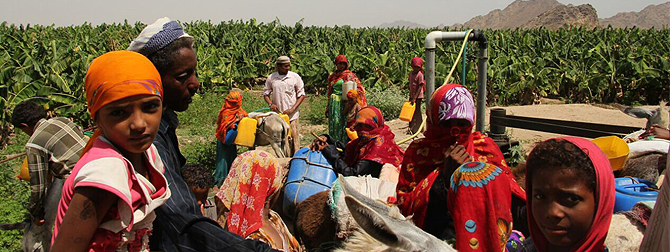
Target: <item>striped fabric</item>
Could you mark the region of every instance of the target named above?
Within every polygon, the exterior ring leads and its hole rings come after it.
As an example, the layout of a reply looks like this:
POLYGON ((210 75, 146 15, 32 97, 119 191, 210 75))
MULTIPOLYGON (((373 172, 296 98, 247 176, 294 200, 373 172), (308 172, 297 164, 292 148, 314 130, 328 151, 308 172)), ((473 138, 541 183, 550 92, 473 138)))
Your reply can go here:
MULTIPOLYGON (((643 240, 639 251, 644 252, 667 251, 670 247, 670 176, 666 175, 664 181, 657 199, 649 221, 649 225, 647 226, 643 240)), ((670 159, 668 159, 668 163, 670 163, 670 159)))
POLYGON ((28 210, 31 215, 36 218, 42 219, 44 214, 43 197, 45 199, 50 182, 49 174, 55 177, 65 179, 78 160, 81 151, 87 142, 83 132, 79 127, 67 118, 59 117, 47 119, 41 119, 35 126, 35 130, 25 146, 27 155, 30 176, 31 194, 28 205, 28 210))

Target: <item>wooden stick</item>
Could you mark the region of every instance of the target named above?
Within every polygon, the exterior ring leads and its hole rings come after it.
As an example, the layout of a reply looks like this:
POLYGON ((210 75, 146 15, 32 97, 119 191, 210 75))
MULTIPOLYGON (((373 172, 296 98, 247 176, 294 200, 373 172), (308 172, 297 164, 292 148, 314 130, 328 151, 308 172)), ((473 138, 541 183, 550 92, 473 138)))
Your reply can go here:
POLYGON ((16 154, 8 155, 6 159, 1 161, 0 160, 0 164, 7 162, 12 160, 23 156, 27 154, 24 152, 25 153, 20 153, 16 154))

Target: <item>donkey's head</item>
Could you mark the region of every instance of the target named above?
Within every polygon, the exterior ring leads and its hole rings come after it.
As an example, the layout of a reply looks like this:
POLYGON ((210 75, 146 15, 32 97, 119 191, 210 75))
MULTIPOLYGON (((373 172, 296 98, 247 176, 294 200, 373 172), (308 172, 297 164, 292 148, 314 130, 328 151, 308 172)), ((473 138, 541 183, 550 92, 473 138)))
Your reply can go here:
POLYGON ((363 230, 365 232, 382 244, 375 245, 371 243, 367 245, 371 247, 368 251, 456 251, 446 243, 427 233, 413 224, 410 218, 406 218, 402 215, 397 207, 390 207, 380 202, 371 199, 359 193, 350 187, 341 175, 339 179, 342 186, 345 197, 346 204, 353 217, 363 230))
POLYGON ((650 109, 635 107, 619 107, 620 110, 628 115, 638 118, 643 118, 647 119, 646 128, 647 130, 651 128, 652 125, 657 124, 664 127, 667 127, 669 122, 669 114, 667 106, 665 101, 661 101, 658 108, 654 109, 650 109))

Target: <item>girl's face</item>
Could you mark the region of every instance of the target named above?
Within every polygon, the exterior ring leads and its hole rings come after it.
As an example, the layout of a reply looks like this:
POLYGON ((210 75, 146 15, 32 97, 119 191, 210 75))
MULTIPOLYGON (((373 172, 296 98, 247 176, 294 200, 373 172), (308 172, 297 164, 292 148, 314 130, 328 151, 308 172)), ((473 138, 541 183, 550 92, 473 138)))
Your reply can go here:
POLYGON ((419 72, 421 68, 419 66, 415 66, 413 65, 411 66, 414 73, 415 73, 419 72))
POLYGON ((162 108, 162 104, 161 100, 158 96, 150 95, 136 95, 119 100, 108 104, 103 107, 97 112, 96 121, 104 136, 116 145, 124 155, 133 154, 140 154, 150 147, 156 135, 161 118, 162 108))
POLYGON ((346 69, 347 67, 347 63, 345 62, 340 62, 336 64, 336 67, 337 71, 342 71, 346 69))
POLYGON ((370 131, 374 130, 374 128, 367 124, 359 123, 355 125, 353 129, 357 132, 357 134, 359 137, 361 142, 367 142, 373 138, 367 137, 366 138, 365 133, 370 131))
POLYGON ((580 172, 572 169, 558 168, 545 168, 532 175, 532 193, 531 204, 533 217, 540 230, 547 239, 550 244, 561 249, 566 251, 586 236, 592 224, 596 209, 596 204, 593 191, 589 187, 582 177, 580 172))

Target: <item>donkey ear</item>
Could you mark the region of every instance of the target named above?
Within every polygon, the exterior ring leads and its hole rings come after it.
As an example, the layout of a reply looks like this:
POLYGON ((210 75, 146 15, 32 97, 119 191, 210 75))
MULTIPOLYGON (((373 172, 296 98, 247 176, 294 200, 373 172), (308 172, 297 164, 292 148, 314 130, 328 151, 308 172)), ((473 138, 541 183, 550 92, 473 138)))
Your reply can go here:
POLYGON ((353 197, 346 195, 345 200, 346 204, 352 216, 366 233, 383 243, 392 247, 397 247, 402 243, 400 238, 384 220, 380 214, 362 203, 353 197))

